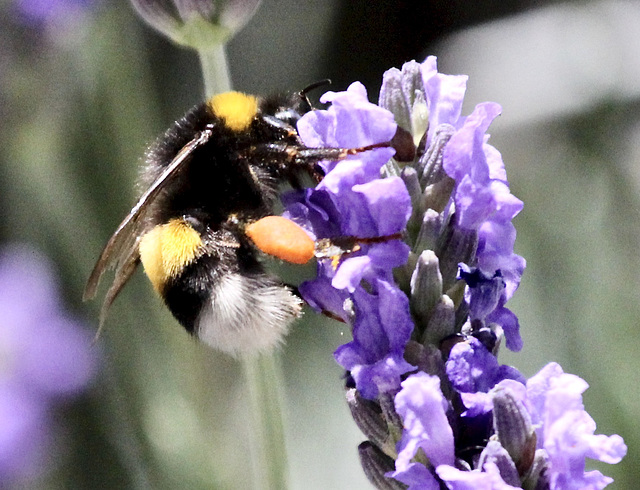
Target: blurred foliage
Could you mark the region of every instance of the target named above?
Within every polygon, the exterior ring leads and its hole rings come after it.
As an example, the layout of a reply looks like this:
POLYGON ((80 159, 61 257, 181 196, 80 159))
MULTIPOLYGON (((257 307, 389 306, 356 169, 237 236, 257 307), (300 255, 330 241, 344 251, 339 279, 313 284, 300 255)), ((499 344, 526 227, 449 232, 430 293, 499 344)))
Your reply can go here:
MULTIPOLYGON (((55 260, 62 274, 67 302, 93 326, 97 321, 99 301, 85 305, 79 301, 86 278, 101 248, 134 201, 137 166, 146 145, 202 96, 197 55, 176 48, 144 26, 124 0, 102 3, 64 23, 33 25, 20 20, 11 1, 0 5, 0 169, 1 239, 32 242, 55 260)), ((521 288, 510 305, 520 318, 526 346, 522 354, 504 354, 501 359, 531 375, 552 359, 592 384, 584 399, 602 434, 620 433, 631 449, 620 465, 598 468, 616 479, 615 488, 634 488, 639 475, 636 466, 640 437, 634 423, 640 413, 637 378, 640 359, 635 353, 640 303, 637 268, 640 176, 638 169, 638 103, 612 102, 584 113, 511 128, 506 117, 492 129, 492 143, 502 151, 514 194, 525 201, 525 211, 516 221, 519 235, 515 250, 529 260, 521 288)), ((57 415, 66 430, 57 466, 33 484, 33 488, 249 488, 245 392, 237 363, 194 342, 175 323, 138 273, 113 307, 99 345, 104 351, 103 373, 89 394, 57 415)), ((479 2, 487 7, 461 16, 462 2, 426 2, 422 7, 383 2, 378 10, 357 2, 347 10, 337 2, 264 2, 253 21, 227 46, 235 89, 258 93, 299 89, 318 79, 333 77, 336 91, 357 78, 370 85, 374 101, 383 70, 429 52, 432 43, 451 30, 502 15, 508 2, 479 2), (380 41, 369 46, 361 40, 370 38, 380 41)), ((286 377, 289 455, 292 489, 369 488, 357 462, 356 445, 362 440, 342 398, 341 373, 330 354, 350 337, 340 325, 317 319, 309 312, 288 339, 281 358, 286 377)), ((533 2, 512 2, 509 13, 532 6, 533 2)))

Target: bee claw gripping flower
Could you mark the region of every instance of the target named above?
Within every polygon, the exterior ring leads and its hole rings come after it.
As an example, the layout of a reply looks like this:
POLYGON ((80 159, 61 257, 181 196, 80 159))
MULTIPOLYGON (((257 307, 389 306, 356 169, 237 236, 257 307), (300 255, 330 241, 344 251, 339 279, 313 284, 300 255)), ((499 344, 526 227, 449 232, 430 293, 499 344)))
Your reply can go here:
POLYGON ((309 112, 297 124, 302 140, 307 146, 361 147, 383 143, 401 132, 416 148, 395 158, 393 147, 380 146, 338 162, 324 162, 325 177, 316 188, 296 191, 284 197, 285 216, 302 226, 317 240, 340 241, 341 237, 358 237, 359 246, 343 254, 319 256, 317 277, 300 285, 300 293, 311 306, 349 324, 354 339, 335 350, 335 359, 347 372, 347 400, 354 420, 368 439, 358 449, 365 474, 376 487, 421 489, 602 488, 612 481, 597 471, 585 471, 585 457, 615 464, 627 453, 621 437, 594 435, 595 425, 583 408, 581 395, 587 384, 552 363, 528 380, 515 368, 497 363, 501 343, 514 352, 522 348, 518 319, 505 305, 518 288, 526 261, 513 251, 516 233, 512 221, 524 204, 511 194, 501 154, 488 142, 487 128, 502 110, 497 103, 481 103, 467 116, 461 115, 467 76, 439 74, 434 56, 421 63, 411 62, 385 73, 378 106, 369 102, 364 86, 355 82, 344 92, 325 94, 320 101, 331 104, 328 109, 309 112))

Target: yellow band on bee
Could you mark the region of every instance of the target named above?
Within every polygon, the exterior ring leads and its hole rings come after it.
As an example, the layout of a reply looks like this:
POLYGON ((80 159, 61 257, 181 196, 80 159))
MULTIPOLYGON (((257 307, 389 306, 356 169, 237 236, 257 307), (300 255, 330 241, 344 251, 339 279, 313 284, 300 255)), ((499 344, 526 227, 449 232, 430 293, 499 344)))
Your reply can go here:
POLYGON ((195 230, 183 219, 173 219, 167 223, 157 226, 142 236, 139 245, 140 258, 145 271, 155 290, 161 293, 168 280, 178 276, 186 266, 198 258, 202 241, 199 233, 195 230))
POLYGON ((258 108, 258 99, 254 96, 249 95, 242 93, 233 91, 216 95, 209 99, 208 104, 214 114, 223 119, 226 125, 231 129, 235 131, 242 131, 247 129, 257 114, 258 108))

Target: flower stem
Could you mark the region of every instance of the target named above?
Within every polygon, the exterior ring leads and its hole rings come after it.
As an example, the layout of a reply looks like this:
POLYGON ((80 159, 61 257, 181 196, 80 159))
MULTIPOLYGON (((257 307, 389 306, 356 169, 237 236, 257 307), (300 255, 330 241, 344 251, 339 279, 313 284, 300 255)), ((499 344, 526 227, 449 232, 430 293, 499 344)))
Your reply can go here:
POLYGON ((200 50, 198 52, 200 59, 203 75, 205 92, 205 96, 208 98, 214 95, 231 90, 231 81, 227 61, 224 44, 220 43, 200 50))
MULTIPOLYGON (((278 358, 274 353, 251 357, 247 356, 241 360, 249 397, 249 409, 251 421, 248 438, 250 446, 250 452, 253 464, 254 488, 268 490, 281 490, 287 488, 287 464, 282 409, 283 391, 283 376, 278 358)), ((202 68, 205 92, 207 98, 231 89, 231 82, 223 43, 198 50, 202 68)))
POLYGON ((281 368, 278 357, 272 354, 267 354, 243 359, 242 363, 249 393, 249 406, 252 413, 253 424, 252 436, 250 440, 254 479, 254 488, 269 490, 287 489, 287 464, 281 401, 283 393, 281 368))

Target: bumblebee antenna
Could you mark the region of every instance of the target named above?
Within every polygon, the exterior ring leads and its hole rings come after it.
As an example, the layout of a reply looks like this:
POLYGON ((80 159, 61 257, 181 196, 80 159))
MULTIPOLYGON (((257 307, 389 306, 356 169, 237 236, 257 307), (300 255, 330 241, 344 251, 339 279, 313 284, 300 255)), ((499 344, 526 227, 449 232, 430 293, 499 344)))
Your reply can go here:
POLYGON ((330 79, 326 78, 328 79, 323 79, 315 82, 309 85, 303 89, 299 92, 299 96, 307 103, 309 107, 313 108, 313 107, 307 95, 311 91, 323 86, 329 85, 332 83, 330 79))

